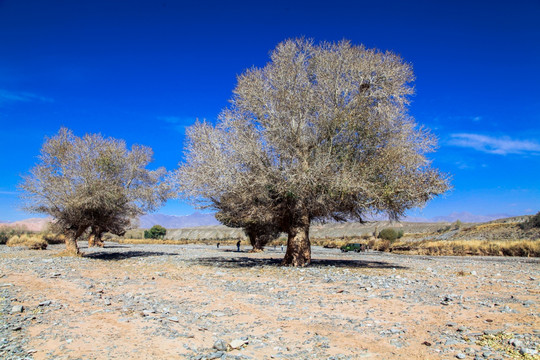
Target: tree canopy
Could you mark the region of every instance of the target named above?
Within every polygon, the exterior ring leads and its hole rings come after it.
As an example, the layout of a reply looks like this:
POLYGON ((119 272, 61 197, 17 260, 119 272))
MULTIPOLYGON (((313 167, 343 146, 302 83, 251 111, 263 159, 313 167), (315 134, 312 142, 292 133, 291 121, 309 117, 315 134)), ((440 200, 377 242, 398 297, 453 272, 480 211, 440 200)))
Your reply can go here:
POLYGON ((177 173, 181 194, 200 206, 219 210, 225 205, 237 208, 243 219, 272 223, 288 234, 288 245, 283 264, 301 266, 309 264, 311 257, 309 237, 309 224, 316 219, 346 220, 354 216, 361 219, 368 214, 385 212, 393 219, 403 215, 406 210, 421 205, 450 188, 447 176, 432 168, 426 154, 434 150, 437 140, 426 129, 419 127, 408 113, 409 98, 414 92, 412 67, 395 54, 353 45, 348 42, 314 44, 311 40, 298 39, 281 42, 271 54, 271 60, 264 68, 251 68, 240 75, 229 107, 223 110, 216 126, 199 121, 187 131, 188 139, 184 161, 177 173))
POLYGON ((37 213, 47 214, 54 218, 55 226, 68 235, 66 242, 68 251, 78 253, 77 240, 86 230, 91 229, 92 234, 101 238, 101 234, 106 231, 121 234, 129 227, 132 220, 143 213, 154 210, 166 200, 171 191, 162 181, 166 173, 165 169, 149 170, 145 167, 152 161, 152 150, 146 146, 134 145, 129 151, 124 141, 111 138, 105 138, 98 134, 87 134, 82 137, 76 137, 69 129, 61 128, 57 135, 46 139, 42 147, 38 162, 23 179, 20 188, 24 191, 25 209, 37 213))

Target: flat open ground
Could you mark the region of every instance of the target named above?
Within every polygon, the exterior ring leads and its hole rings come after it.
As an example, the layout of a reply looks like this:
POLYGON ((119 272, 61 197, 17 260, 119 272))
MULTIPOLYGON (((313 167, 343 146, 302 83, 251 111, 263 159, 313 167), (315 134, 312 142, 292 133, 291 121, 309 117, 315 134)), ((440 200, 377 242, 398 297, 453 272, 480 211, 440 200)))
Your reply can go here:
POLYGON ((0 246, 0 359, 208 359, 212 358, 231 359, 441 359, 464 358, 501 359, 520 352, 534 354, 540 342, 540 258, 437 257, 396 255, 384 253, 342 253, 336 249, 313 248, 313 265, 306 268, 287 268, 278 266, 283 254, 280 248, 270 248, 264 253, 235 252, 232 247, 215 247, 195 245, 134 245, 107 243, 105 249, 87 249, 80 243, 86 257, 78 258, 57 256, 64 245, 51 246, 43 252, 0 246), (243 348, 221 352, 212 347, 218 341, 241 340, 247 342, 243 348))

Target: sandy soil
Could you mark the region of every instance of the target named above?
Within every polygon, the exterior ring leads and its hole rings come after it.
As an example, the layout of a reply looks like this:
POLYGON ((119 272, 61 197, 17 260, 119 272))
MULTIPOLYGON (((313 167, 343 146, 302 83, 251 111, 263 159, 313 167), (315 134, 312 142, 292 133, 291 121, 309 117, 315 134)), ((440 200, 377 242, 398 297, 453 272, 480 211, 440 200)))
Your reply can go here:
MULTIPOLYGON (((453 358, 462 353, 471 359, 487 350, 477 343, 484 332, 500 332, 533 336, 532 340, 538 341, 539 330, 540 270, 538 259, 442 258, 371 253, 342 253, 334 249, 314 248, 314 265, 305 269, 283 268, 278 265, 283 255, 278 247, 261 254, 237 253, 231 249, 196 246, 175 246, 121 245, 108 243, 106 249, 84 249, 88 256, 81 258, 56 257, 62 246, 54 246, 45 251, 28 251, 3 247, 0 253, 1 284, 11 293, 11 305, 24 305, 25 312, 12 315, 8 322, 18 317, 25 323, 21 335, 29 340, 25 348, 34 359, 145 359, 202 358, 220 355, 224 358, 347 359, 420 359, 453 358), (248 338, 245 347, 220 354, 212 348, 217 339, 230 340, 248 338)), ((504 358, 507 352, 490 349, 493 358, 504 358)))

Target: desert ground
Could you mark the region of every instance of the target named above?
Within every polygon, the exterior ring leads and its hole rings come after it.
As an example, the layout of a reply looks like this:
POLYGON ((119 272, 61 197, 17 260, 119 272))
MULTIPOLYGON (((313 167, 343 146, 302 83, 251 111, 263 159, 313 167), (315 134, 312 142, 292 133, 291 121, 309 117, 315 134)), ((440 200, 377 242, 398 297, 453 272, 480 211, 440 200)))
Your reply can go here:
POLYGON ((5 359, 456 359, 501 359, 512 358, 537 359, 540 346, 540 258, 410 256, 376 252, 342 253, 337 249, 313 248, 313 264, 305 269, 278 266, 283 255, 281 248, 269 247, 265 253, 249 253, 247 247, 238 252, 232 246, 182 245, 138 245, 107 243, 105 248, 88 248, 81 242, 84 257, 59 257, 64 245, 53 245, 42 251, 0 245, 0 358, 5 359))

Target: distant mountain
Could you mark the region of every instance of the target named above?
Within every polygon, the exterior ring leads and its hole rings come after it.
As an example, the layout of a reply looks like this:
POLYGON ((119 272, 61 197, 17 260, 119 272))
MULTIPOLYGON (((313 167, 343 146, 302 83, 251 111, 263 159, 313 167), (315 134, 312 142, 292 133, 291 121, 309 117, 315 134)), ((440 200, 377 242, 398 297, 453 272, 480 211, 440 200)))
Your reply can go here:
POLYGON ((462 222, 469 223, 477 223, 488 222, 494 220, 511 217, 512 215, 502 213, 502 214, 477 215, 468 212, 454 212, 449 215, 445 216, 440 216, 429 219, 430 222, 454 222, 458 220, 462 222))
POLYGON ((150 228, 155 225, 160 225, 168 229, 177 229, 190 227, 207 226, 217 225, 221 224, 215 219, 214 213, 204 214, 196 212, 190 215, 180 216, 160 214, 150 214, 144 215, 139 218, 139 228, 150 228))
POLYGON ((45 230, 45 229, 51 220, 51 218, 31 218, 13 222, 6 222, 0 221, 0 227, 16 227, 23 228, 30 231, 35 231, 37 232, 45 230))
MULTIPOLYGON (((139 224, 135 226, 144 229, 150 228, 155 225, 160 225, 168 229, 178 229, 195 227, 220 225, 213 213, 209 213, 205 214, 196 212, 192 214, 183 216, 159 214, 150 214, 144 215, 139 218, 139 224)), ((422 223, 433 223, 444 222, 451 223, 459 220, 465 223, 479 223, 502 219, 511 217, 513 215, 505 214, 477 215, 466 212, 455 212, 445 216, 439 216, 431 218, 411 217, 402 218, 400 222, 422 223)), ((10 222, 0 221, 0 227, 23 227, 31 231, 43 231, 51 220, 50 218, 30 218, 18 221, 10 222)), ((380 216, 368 219, 370 221, 388 221, 386 217, 380 216)))

